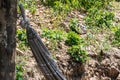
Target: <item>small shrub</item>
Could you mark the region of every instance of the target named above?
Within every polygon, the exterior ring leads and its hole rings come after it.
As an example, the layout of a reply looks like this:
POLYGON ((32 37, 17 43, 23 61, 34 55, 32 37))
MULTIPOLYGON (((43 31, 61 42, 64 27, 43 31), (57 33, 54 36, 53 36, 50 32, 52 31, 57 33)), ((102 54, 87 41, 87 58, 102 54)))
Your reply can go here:
POLYGON ((115 40, 116 40, 120 42, 120 29, 118 29, 115 33, 115 40))
POLYGON ((55 40, 59 40, 59 41, 63 40, 65 35, 66 35, 65 32, 59 30, 55 30, 43 29, 42 32, 42 37, 47 37, 49 39, 55 40))
POLYGON ((71 19, 71 20, 69 24, 69 26, 71 30, 76 32, 78 28, 78 19, 75 18, 71 19))
POLYGON ((66 44, 70 46, 75 45, 79 45, 80 43, 84 43, 83 39, 81 38, 80 37, 77 33, 71 31, 71 32, 68 33, 66 41, 66 44))
POLYGON ((58 0, 40 0, 42 4, 43 4, 47 6, 52 6, 53 7, 54 6, 54 2, 58 0))
POLYGON ((69 48, 67 49, 69 50, 67 50, 69 54, 70 54, 73 59, 74 60, 78 62, 82 62, 82 63, 86 61, 88 58, 86 51, 81 49, 81 47, 77 45, 78 46, 73 46, 69 48))
POLYGON ((116 0, 114 1, 120 2, 120 0, 116 0))
POLYGON ((114 39, 112 43, 113 44, 119 47, 120 47, 120 29, 119 29, 115 32, 114 37, 114 39))
POLYGON ((67 4, 61 3, 60 1, 56 1, 55 4, 55 6, 53 8, 54 13, 57 14, 66 13, 70 10, 70 6, 67 4))
POLYGON ((27 46, 28 43, 26 34, 26 30, 20 29, 18 29, 17 32, 17 36, 16 36, 18 40, 17 39, 18 44, 18 48, 23 49, 21 50, 25 50, 27 46))
POLYGON ((17 31, 17 38, 21 41, 22 41, 26 44, 27 44, 27 40, 26 31, 27 30, 19 29, 17 31))
POLYGON ((22 64, 16 64, 16 80, 24 80, 23 75, 24 70, 22 66, 24 65, 22 64))
POLYGON ((61 13, 65 14, 72 10, 73 9, 79 9, 80 7, 79 1, 80 2, 79 0, 47 0, 43 1, 43 0, 41 2, 46 5, 49 6, 51 6, 55 14, 61 14, 61 13))
POLYGON ((91 8, 90 10, 89 8, 88 15, 83 19, 85 19, 85 23, 91 27, 96 27, 103 28, 112 26, 112 21, 114 17, 114 13, 108 11, 102 10, 98 10, 98 8, 91 8))
POLYGON ((108 7, 110 4, 110 2, 114 1, 112 0, 80 0, 78 1, 82 4, 81 5, 85 10, 89 10, 91 8, 95 7, 99 9, 103 9, 104 7, 104 9, 108 7))
POLYGON ((93 7, 95 7, 99 9, 103 8, 107 8, 105 7, 109 6, 110 2, 114 1, 112 0, 42 0, 41 2, 46 5, 50 6, 55 9, 54 10, 54 11, 59 13, 63 12, 62 13, 64 12, 67 13, 71 10, 74 9, 78 9, 78 10, 82 9, 82 8, 86 11, 93 7))

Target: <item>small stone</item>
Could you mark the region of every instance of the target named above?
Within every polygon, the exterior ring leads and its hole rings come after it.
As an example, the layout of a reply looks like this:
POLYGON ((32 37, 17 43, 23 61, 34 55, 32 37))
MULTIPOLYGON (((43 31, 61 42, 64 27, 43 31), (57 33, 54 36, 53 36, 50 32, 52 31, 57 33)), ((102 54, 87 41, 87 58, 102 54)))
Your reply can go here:
POLYGON ((82 32, 82 34, 86 34, 87 32, 87 27, 81 24, 78 24, 78 25, 80 28, 82 32))
POLYGON ((115 53, 114 56, 115 58, 120 59, 120 53, 115 53))
POLYGON ((105 60, 102 60, 101 64, 106 65, 111 62, 110 61, 107 57, 105 60))

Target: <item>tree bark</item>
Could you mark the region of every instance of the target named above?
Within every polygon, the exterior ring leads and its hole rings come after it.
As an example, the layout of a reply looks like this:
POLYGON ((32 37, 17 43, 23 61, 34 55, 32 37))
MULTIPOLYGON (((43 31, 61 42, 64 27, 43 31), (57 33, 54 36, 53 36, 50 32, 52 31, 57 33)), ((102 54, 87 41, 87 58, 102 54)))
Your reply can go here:
POLYGON ((0 0, 0 80, 15 80, 15 53, 16 41, 15 37, 16 31, 16 24, 17 14, 17 10, 16 6, 17 4, 17 0, 0 0))

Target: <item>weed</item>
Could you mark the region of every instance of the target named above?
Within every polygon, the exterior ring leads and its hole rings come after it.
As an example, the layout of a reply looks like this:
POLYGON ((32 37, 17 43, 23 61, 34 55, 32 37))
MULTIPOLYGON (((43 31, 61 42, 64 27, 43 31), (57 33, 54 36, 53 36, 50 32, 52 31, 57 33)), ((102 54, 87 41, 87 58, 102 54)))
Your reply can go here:
POLYGON ((110 4, 110 2, 114 1, 112 0, 80 0, 81 6, 86 10, 88 10, 94 7, 99 8, 97 9, 102 9, 105 8, 103 9, 107 8, 110 4))
POLYGON ((84 8, 85 11, 86 9, 86 11, 93 7, 97 7, 98 9, 102 8, 106 8, 110 3, 111 2, 114 0, 88 0, 90 1, 86 0, 42 0, 41 2, 46 5, 51 6, 53 9, 54 7, 55 13, 57 10, 58 13, 65 12, 66 13, 67 11, 67 14, 70 10, 75 9, 81 10, 79 9, 84 8))
POLYGON ((50 52, 54 54, 55 51, 58 50, 59 42, 55 40, 50 40, 49 43, 48 47, 50 51, 50 52))
POLYGON ((114 37, 114 39, 112 43, 113 44, 119 47, 120 47, 120 29, 119 29, 115 32, 114 37))
POLYGON ((18 29, 17 32, 17 37, 18 41, 17 39, 18 44, 18 48, 23 49, 21 50, 25 50, 27 47, 28 42, 27 41, 26 30, 20 29, 18 29))
POLYGON ((54 2, 58 0, 41 0, 41 3, 47 6, 54 6, 54 2))
POLYGON ((77 18, 73 18, 73 20, 72 18, 69 24, 69 26, 71 30, 77 32, 78 28, 78 19, 77 18))
POLYGON ((83 62, 82 63, 86 61, 88 58, 86 51, 81 49, 81 46, 77 45, 78 46, 73 46, 69 48, 67 49, 69 50, 67 50, 69 54, 70 54, 73 59, 74 60, 79 62, 83 62))
POLYGON ((54 5, 53 9, 56 14, 67 13, 70 9, 70 8, 68 4, 64 4, 59 1, 56 1, 55 3, 55 7, 54 5))
POLYGON ((64 31, 56 30, 50 30, 46 28, 47 29, 43 29, 42 32, 42 37, 47 37, 49 39, 56 40, 60 41, 64 39, 65 35, 66 35, 64 31))
POLYGON ((119 22, 118 24, 117 24, 110 28, 110 30, 114 33, 119 30, 120 26, 119 22))
POLYGON ((83 19, 85 19, 85 23, 88 25, 90 26, 88 27, 97 27, 102 28, 111 27, 112 25, 112 21, 114 17, 114 13, 108 11, 102 10, 98 10, 98 8, 91 8, 90 10, 89 8, 88 15, 83 19))
POLYGON ((71 10, 74 9, 78 9, 79 7, 79 0, 48 0, 44 1, 42 0, 42 3, 46 5, 51 6, 53 10, 55 13, 55 14, 59 14, 63 13, 63 14, 67 13, 71 10))
POLYGON ((67 45, 71 46, 74 45, 79 45, 80 43, 84 43, 84 40, 81 38, 80 37, 78 34, 72 31, 68 33, 66 41, 65 41, 67 45))
POLYGON ((43 37, 47 38, 49 42, 50 42, 48 46, 49 48, 52 52, 53 54, 54 52, 54 51, 58 49, 60 45, 59 43, 66 38, 66 33, 63 31, 57 30, 53 29, 55 30, 50 30, 46 28, 42 30, 42 37, 43 37))
POLYGON ((114 1, 120 2, 120 0, 116 0, 114 1))
POLYGON ((26 45, 27 41, 26 38, 27 38, 26 34, 26 30, 20 29, 18 29, 17 32, 17 38, 21 41, 23 41, 26 45))
POLYGON ((25 64, 21 63, 20 64, 16 64, 16 80, 24 80, 23 75, 24 71, 23 66, 25 64))

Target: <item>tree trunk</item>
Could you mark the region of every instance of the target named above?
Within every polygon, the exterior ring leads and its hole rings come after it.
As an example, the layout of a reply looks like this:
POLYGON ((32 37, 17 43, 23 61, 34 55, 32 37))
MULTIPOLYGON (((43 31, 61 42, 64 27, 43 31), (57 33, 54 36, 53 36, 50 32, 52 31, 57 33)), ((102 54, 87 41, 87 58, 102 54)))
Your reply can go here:
POLYGON ((15 52, 16 42, 15 38, 16 28, 17 9, 16 10, 17 0, 0 0, 0 80, 15 80, 15 52))

